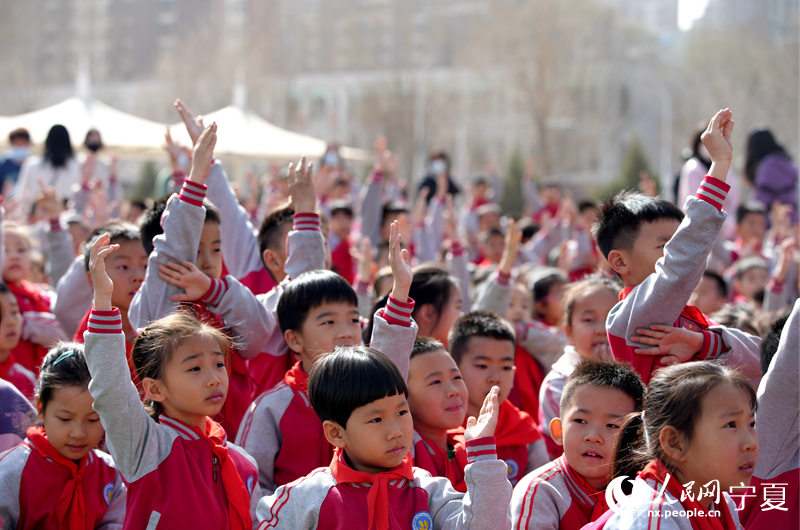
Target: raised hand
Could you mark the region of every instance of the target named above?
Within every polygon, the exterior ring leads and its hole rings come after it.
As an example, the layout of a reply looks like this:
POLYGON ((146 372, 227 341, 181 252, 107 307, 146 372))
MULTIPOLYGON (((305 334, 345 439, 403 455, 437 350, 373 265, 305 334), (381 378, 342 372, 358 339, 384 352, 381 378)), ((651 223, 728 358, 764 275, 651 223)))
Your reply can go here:
POLYGON ((290 163, 289 167, 288 176, 291 203, 295 213, 314 213, 316 210, 316 203, 317 199, 315 183, 313 177, 313 162, 306 163, 306 159, 304 155, 297 166, 290 163))
POLYGON ((389 242, 390 246, 389 253, 389 264, 392 270, 394 285, 393 283, 392 297, 398 301, 404 303, 408 302, 408 295, 413 279, 413 273, 410 264, 410 256, 408 250, 402 249, 400 244, 402 240, 400 223, 395 221, 391 224, 389 242))
POLYGON ((370 238, 366 237, 361 242, 360 253, 358 261, 358 277, 360 282, 369 282, 372 278, 372 273, 373 259, 370 238))
POLYGON ((46 185, 40 178, 38 182, 42 192, 42 199, 38 202, 43 208, 48 219, 53 220, 57 220, 62 209, 57 196, 55 189, 46 185))
POLYGON ((173 171, 177 171, 181 169, 179 160, 182 153, 182 146, 173 140, 169 128, 167 128, 165 134, 165 142, 161 147, 170 155, 170 161, 173 171))
POLYGON ((179 113, 186 127, 188 133, 192 141, 193 145, 196 145, 202 133, 205 128, 202 117, 200 116, 195 117, 189 109, 180 99, 176 99, 174 105, 179 113))
POLYGON ((659 361, 663 365, 667 365, 689 361, 693 356, 701 351, 703 343, 703 337, 702 333, 674 327, 656 324, 646 328, 636 328, 638 335, 631 337, 631 342, 653 346, 648 348, 638 348, 633 351, 638 355, 665 356, 659 361))
POLYGON ((444 228, 444 237, 451 242, 458 240, 458 217, 453 202, 452 194, 447 194, 445 198, 446 204, 446 214, 444 228))
POLYGON ((166 265, 159 264, 159 278, 168 283, 184 290, 184 293, 178 293, 171 296, 171 300, 181 302, 187 301, 192 302, 198 300, 208 291, 211 286, 211 278, 197 268, 195 264, 188 261, 183 261, 181 265, 168 261, 166 265))
POLYGON ((417 197, 412 214, 412 221, 415 227, 423 226, 427 213, 427 199, 430 193, 430 188, 426 187, 421 189, 417 197))
POLYGON ((701 137, 702 142, 708 151, 712 162, 712 166, 709 171, 710 175, 724 182, 726 179, 733 155, 731 136, 734 126, 734 121, 732 118, 732 113, 730 109, 722 109, 711 120, 708 127, 701 137))
POLYGON ((93 243, 90 250, 89 267, 89 272, 91 277, 94 293, 94 309, 101 311, 110 311, 112 308, 111 299, 113 291, 113 283, 106 271, 105 262, 105 258, 112 252, 120 248, 118 244, 110 245, 110 238, 108 234, 103 234, 93 243))
POLYGON ((465 441, 485 437, 490 437, 494 436, 498 421, 499 415, 499 387, 494 386, 487 395, 483 404, 478 418, 471 416, 468 418, 464 435, 465 441))
POLYGON ((194 148, 191 169, 188 180, 198 184, 204 185, 209 173, 210 169, 217 137, 216 135, 217 127, 216 123, 211 123, 201 134, 196 143, 194 148))
POLYGON ((776 282, 782 284, 785 282, 788 272, 792 265, 794 253, 798 251, 798 245, 797 240, 793 237, 789 237, 781 241, 779 257, 778 261, 772 275, 776 282))
POLYGON ((96 158, 94 152, 88 152, 84 161, 81 166, 81 175, 80 184, 85 187, 88 187, 94 175, 96 158))
POLYGON ((507 275, 511 273, 511 270, 518 254, 522 236, 522 231, 517 229, 515 220, 511 219, 508 225, 508 230, 505 239, 505 245, 503 254, 499 266, 500 272, 507 275))

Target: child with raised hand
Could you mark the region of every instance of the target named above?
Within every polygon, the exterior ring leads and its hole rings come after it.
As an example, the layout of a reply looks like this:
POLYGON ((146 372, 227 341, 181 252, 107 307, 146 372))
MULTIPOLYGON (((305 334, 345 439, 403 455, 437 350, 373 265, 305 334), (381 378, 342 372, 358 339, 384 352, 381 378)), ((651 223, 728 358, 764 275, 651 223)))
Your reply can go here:
MULTIPOLYGON (((341 276, 330 271, 313 271, 303 274, 286 284, 277 309, 278 319, 288 348, 301 359, 285 374, 282 382, 257 397, 242 420, 236 440, 258 463, 260 483, 263 491, 271 493, 278 487, 291 482, 330 462, 334 450, 325 438, 321 423, 311 407, 307 392, 309 375, 318 359, 336 348, 361 345, 361 324, 355 290, 341 276)), ((407 250, 401 250, 400 223, 394 222, 390 229, 390 260, 394 285, 386 307, 375 314, 371 346, 391 357, 405 374, 408 370, 408 358, 418 329, 411 317, 415 302, 408 297, 412 274, 407 250)))
POLYGON ((323 425, 326 438, 336 449, 330 465, 277 490, 274 495, 262 499, 258 506, 259 528, 313 529, 337 521, 346 521, 348 528, 386 530, 392 528, 470 528, 476 530, 507 530, 511 527, 508 512, 511 489, 506 477, 506 466, 497 459, 493 436, 499 413, 496 387, 489 392, 478 417, 469 418, 465 435, 469 463, 465 470, 466 493, 456 492, 446 478, 430 476, 428 472, 412 467, 409 450, 413 442, 413 424, 407 401, 408 391, 401 372, 389 358, 372 349, 363 347, 339 348, 316 364, 309 380, 309 398, 323 425))
POLYGON ((564 328, 570 344, 565 347, 563 355, 555 362, 541 385, 539 400, 538 426, 547 446, 551 458, 556 458, 562 454, 563 450, 561 445, 555 443, 550 435, 549 425, 553 419, 559 417, 561 398, 565 382, 578 364, 584 359, 593 359, 608 360, 612 358, 605 326, 607 316, 612 307, 616 305, 621 287, 616 281, 601 277, 594 277, 574 283, 566 290, 562 304, 564 309, 564 328))
POLYGON ((624 488, 614 488, 616 500, 620 504, 602 516, 591 528, 638 530, 652 527, 683 529, 711 529, 738 530, 740 526, 736 504, 729 493, 735 488, 746 488, 750 483, 759 455, 759 440, 755 428, 756 392, 745 376, 736 370, 711 361, 701 361, 672 365, 661 369, 651 379, 644 401, 644 411, 629 416, 620 428, 611 467, 612 483, 633 481, 632 492, 627 498, 620 498, 624 488))
POLYGON ((42 364, 36 391, 36 406, 41 426, 30 427, 22 444, 0 455, 0 529, 79 529, 122 528, 126 513, 126 487, 110 456, 96 449, 105 433, 98 414, 93 408, 93 398, 87 387, 91 378, 81 344, 61 343, 48 353, 42 364))
POLYGON ((627 415, 641 410, 645 388, 638 375, 627 365, 610 360, 586 359, 578 364, 568 377, 560 398, 559 413, 547 426, 550 436, 564 449, 561 457, 523 477, 515 488, 511 506, 513 526, 517 529, 579 529, 589 522, 599 519, 607 510, 605 490, 609 480, 609 468, 619 427, 627 415))
POLYGON ((229 370, 230 384, 229 394, 218 419, 231 435, 235 434, 242 417, 252 400, 253 388, 245 360, 256 356, 269 337, 269 331, 274 325, 274 317, 258 301, 253 294, 230 275, 222 277, 221 239, 218 216, 211 206, 204 206, 206 188, 205 183, 212 160, 217 128, 215 123, 205 129, 195 145, 191 171, 179 195, 170 197, 160 221, 164 231, 154 238, 144 282, 130 303, 129 312, 130 325, 134 328, 145 327, 179 309, 192 311, 201 319, 221 329, 229 328, 229 332, 237 338, 237 348, 226 366, 229 370))
POLYGON ((178 527, 250 529, 260 493, 257 466, 243 450, 227 442, 226 430, 210 418, 220 412, 228 395, 229 379, 226 367, 231 351, 231 341, 223 332, 185 312, 178 311, 147 326, 134 341, 132 356, 137 373, 148 397, 149 414, 130 378, 124 356, 125 344, 119 311, 112 306, 113 283, 106 272, 106 257, 118 248, 104 234, 93 243, 90 255, 90 270, 94 292, 94 306, 85 337, 85 353, 92 379, 89 387, 96 409, 105 428, 109 447, 121 474, 128 484, 128 510, 125 526, 132 528, 178 527))
POLYGON ((670 325, 702 333, 704 339, 696 352, 695 359, 715 359, 730 349, 734 355, 756 357, 755 352, 739 351, 734 343, 739 333, 725 328, 709 329, 711 323, 695 308, 687 304, 705 269, 708 255, 726 218, 722 208, 730 186, 725 182, 732 159, 731 135, 734 125, 731 111, 727 109, 718 112, 711 120, 702 140, 713 160, 710 170, 695 196, 688 198, 685 206, 686 218, 678 207, 662 199, 626 192, 605 201, 601 208, 600 219, 594 226, 594 236, 601 251, 624 286, 620 301, 609 313, 606 326, 613 355, 616 359, 630 362, 647 384, 660 365, 658 356, 637 354, 634 335, 653 325, 670 325))

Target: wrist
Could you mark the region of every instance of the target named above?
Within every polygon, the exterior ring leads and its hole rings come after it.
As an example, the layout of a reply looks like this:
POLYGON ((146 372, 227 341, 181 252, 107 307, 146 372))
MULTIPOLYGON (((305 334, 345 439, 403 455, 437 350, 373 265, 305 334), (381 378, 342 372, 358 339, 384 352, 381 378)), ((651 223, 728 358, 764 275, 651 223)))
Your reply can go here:
POLYGON ((402 303, 407 303, 409 298, 410 286, 399 286, 396 284, 394 284, 391 294, 392 298, 396 301, 402 303))
POLYGON ((726 179, 731 166, 731 160, 717 160, 712 162, 711 167, 708 174, 713 177, 723 182, 726 182, 726 179))
POLYGON ((111 296, 98 296, 96 295, 93 300, 93 307, 95 311, 111 311, 113 307, 112 308, 111 296))

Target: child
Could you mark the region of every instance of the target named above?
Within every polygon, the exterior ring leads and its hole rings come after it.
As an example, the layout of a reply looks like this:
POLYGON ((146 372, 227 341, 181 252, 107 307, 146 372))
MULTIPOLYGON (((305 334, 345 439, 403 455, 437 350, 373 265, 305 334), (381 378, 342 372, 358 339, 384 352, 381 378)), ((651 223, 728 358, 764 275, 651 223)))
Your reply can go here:
POLYGON ((493 435, 498 416, 497 387, 489 393, 478 417, 469 418, 465 434, 469 463, 465 472, 468 492, 464 494, 454 490, 447 479, 431 476, 423 470, 413 469, 409 453, 412 442, 413 425, 407 402, 408 391, 398 368, 389 358, 372 349, 363 347, 344 347, 316 363, 309 380, 309 396, 314 410, 322 421, 326 439, 336 447, 330 467, 321 468, 291 484, 280 487, 272 496, 262 499, 258 507, 259 529, 275 528, 296 530, 317 528, 319 523, 350 528, 386 530, 393 528, 469 528, 475 530, 509 529, 508 505, 511 493, 504 465, 496 459, 493 435))
POLYGON ((505 461, 508 467, 508 478, 513 485, 525 474, 548 462, 547 449, 537 430, 535 422, 530 415, 520 410, 506 399, 514 385, 515 334, 509 323, 493 313, 481 311, 473 311, 459 318, 454 324, 449 335, 450 353, 462 375, 468 391, 467 416, 476 416, 491 387, 498 386, 500 390, 498 397, 500 408, 496 437, 499 458, 505 461))
MULTIPOLYGON (((326 440, 320 423, 310 406, 307 393, 308 375, 319 358, 337 347, 354 346, 361 344, 361 325, 356 294, 344 278, 330 271, 314 271, 303 274, 286 285, 277 307, 278 320, 289 348, 300 360, 287 372, 282 382, 257 397, 244 415, 236 441, 257 461, 262 491, 271 494, 276 488, 306 475, 315 469, 329 464, 334 450, 326 440)), ((386 308, 375 315, 372 342, 373 347, 388 354, 401 366, 408 367, 408 352, 412 349, 416 331, 410 316, 415 302, 407 297, 412 276, 407 251, 400 251, 399 223, 394 223, 390 233, 392 246, 390 258, 395 285, 386 308)))
POLYGON ((94 291, 94 307, 85 336, 86 359, 93 378, 88 388, 95 400, 94 407, 103 422, 111 452, 128 487, 128 508, 125 524, 127 528, 210 528, 250 529, 260 491, 255 463, 242 449, 228 443, 224 429, 210 418, 220 413, 227 396, 229 380, 226 366, 231 350, 231 340, 216 327, 202 322, 185 312, 178 311, 147 326, 134 341, 132 355, 138 376, 147 394, 152 417, 140 400, 124 359, 125 342, 119 310, 112 307, 113 284, 105 270, 105 260, 116 248, 104 234, 91 246, 90 269, 94 291))
POLYGON ((35 415, 35 411, 29 399, 25 396, 10 382, 0 379, 0 454, 20 444, 35 415))
POLYGON ((725 181, 732 158, 731 135, 733 124, 731 110, 725 109, 715 115, 703 136, 703 142, 711 155, 712 165, 696 196, 686 200, 686 220, 678 207, 662 199, 626 192, 607 200, 601 208, 601 217, 594 227, 594 236, 601 251, 625 288, 620 296, 621 300, 609 314, 606 325, 612 352, 616 359, 631 362, 646 385, 659 365, 657 356, 637 355, 634 351, 637 346, 631 338, 638 328, 646 328, 653 324, 672 324, 676 327, 703 333, 698 359, 715 359, 729 348, 721 333, 708 330, 710 323, 697 309, 686 305, 705 268, 707 257, 725 219, 722 207, 729 186, 725 181))
POLYGON ((668 366, 656 373, 650 382, 644 401, 644 412, 631 415, 620 428, 612 462, 612 476, 621 480, 634 476, 632 494, 598 520, 596 528, 636 530, 669 524, 672 529, 715 528, 729 530, 738 530, 740 526, 736 505, 729 493, 734 488, 746 488, 750 483, 759 456, 759 442, 755 427, 756 393, 749 381, 737 371, 709 360, 668 366))
POLYGON ((548 425, 551 436, 563 449, 563 456, 525 476, 515 487, 511 508, 514 529, 553 528, 578 529, 597 519, 607 510, 604 491, 608 483, 609 464, 620 425, 628 414, 641 410, 645 388, 636 372, 627 365, 610 360, 588 359, 580 362, 567 379, 560 401, 560 416, 554 418, 548 425))
POLYGON ((228 365, 230 372, 230 390, 219 419, 226 431, 234 436, 243 415, 252 400, 253 385, 245 361, 257 355, 268 338, 274 319, 249 290, 229 275, 222 278, 220 219, 212 207, 206 208, 203 203, 206 188, 204 183, 208 174, 216 138, 216 124, 211 124, 203 133, 195 146, 191 171, 180 193, 170 198, 160 219, 163 232, 152 239, 154 248, 149 257, 145 281, 130 303, 129 312, 130 324, 135 328, 144 327, 176 310, 183 302, 202 319, 228 331, 237 338, 237 348, 228 365))
POLYGON ((16 297, 5 284, 0 283, 0 378, 11 383, 30 400, 33 400, 36 383, 36 376, 29 370, 17 362, 14 356, 13 351, 19 342, 21 335, 22 319, 16 297))
POLYGON ((480 249, 482 260, 478 263, 478 267, 483 268, 491 268, 495 267, 499 264, 504 248, 505 236, 500 229, 494 228, 484 233, 482 240, 482 245, 480 249))
POLYGON ((755 256, 739 260, 735 265, 735 271, 734 289, 736 294, 734 298, 735 302, 742 305, 748 306, 753 309, 760 309, 763 303, 764 291, 769 281, 770 274, 768 265, 764 259, 755 256))
POLYGON ((419 327, 419 335, 433 338, 441 342, 447 347, 448 341, 448 334, 454 322, 461 316, 462 296, 462 291, 457 279, 449 273, 447 269, 440 265, 431 263, 418 266, 414 270, 413 280, 408 296, 416 301, 412 317, 419 327))
POLYGON ((341 202, 331 204, 330 217, 330 230, 329 243, 332 255, 333 270, 341 275, 347 280, 349 284, 353 284, 355 277, 355 261, 351 255, 350 234, 352 227, 354 214, 351 206, 341 202))
POLYGON ((728 298, 728 286, 724 278, 717 272, 710 270, 704 271, 701 279, 690 298, 689 304, 694 306, 705 315, 712 315, 723 308, 728 298))
POLYGON ((554 327, 558 326, 563 317, 561 303, 565 287, 569 282, 569 278, 562 270, 555 268, 544 268, 534 272, 531 276, 529 283, 530 290, 533 294, 534 312, 535 318, 546 325, 554 327))
POLYGON ((87 388, 90 383, 90 375, 83 352, 83 346, 75 343, 61 343, 48 353, 41 368, 36 395, 36 405, 42 425, 29 428, 24 443, 0 456, 0 524, 3 528, 34 529, 67 529, 121 528, 126 515, 126 487, 110 456, 96 449, 105 434, 98 414, 93 408, 93 399, 87 388))
POLYGON ((538 422, 540 431, 547 445, 550 458, 557 458, 562 452, 560 446, 553 441, 549 431, 550 422, 559 416, 561 397, 565 381, 582 359, 596 359, 607 360, 612 358, 605 329, 605 321, 610 310, 616 304, 621 287, 615 281, 599 277, 580 281, 570 286, 566 291, 563 302, 564 310, 564 326, 570 345, 566 346, 562 355, 545 378, 540 390, 538 422))
POLYGON ((440 341, 422 336, 416 340, 411 354, 407 381, 409 409, 414 420, 414 437, 411 455, 415 466, 426 470, 434 476, 446 477, 457 491, 467 492, 464 480, 464 469, 467 463, 465 446, 460 432, 467 413, 468 391, 458 368, 440 341))
POLYGON ((533 306, 532 297, 530 292, 525 285, 517 282, 512 287, 510 302, 508 309, 505 314, 505 318, 513 325, 516 326, 531 318, 533 311, 533 306))

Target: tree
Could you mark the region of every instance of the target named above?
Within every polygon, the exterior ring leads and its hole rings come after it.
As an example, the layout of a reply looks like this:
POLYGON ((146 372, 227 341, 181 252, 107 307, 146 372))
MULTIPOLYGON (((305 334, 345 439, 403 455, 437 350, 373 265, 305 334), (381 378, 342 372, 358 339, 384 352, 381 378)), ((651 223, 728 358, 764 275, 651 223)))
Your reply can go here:
POLYGON ((506 189, 501 204, 503 211, 508 214, 521 213, 524 208, 524 197, 522 191, 522 182, 525 170, 525 162, 520 151, 519 147, 516 147, 509 158, 506 172, 504 176, 505 186, 506 189))

